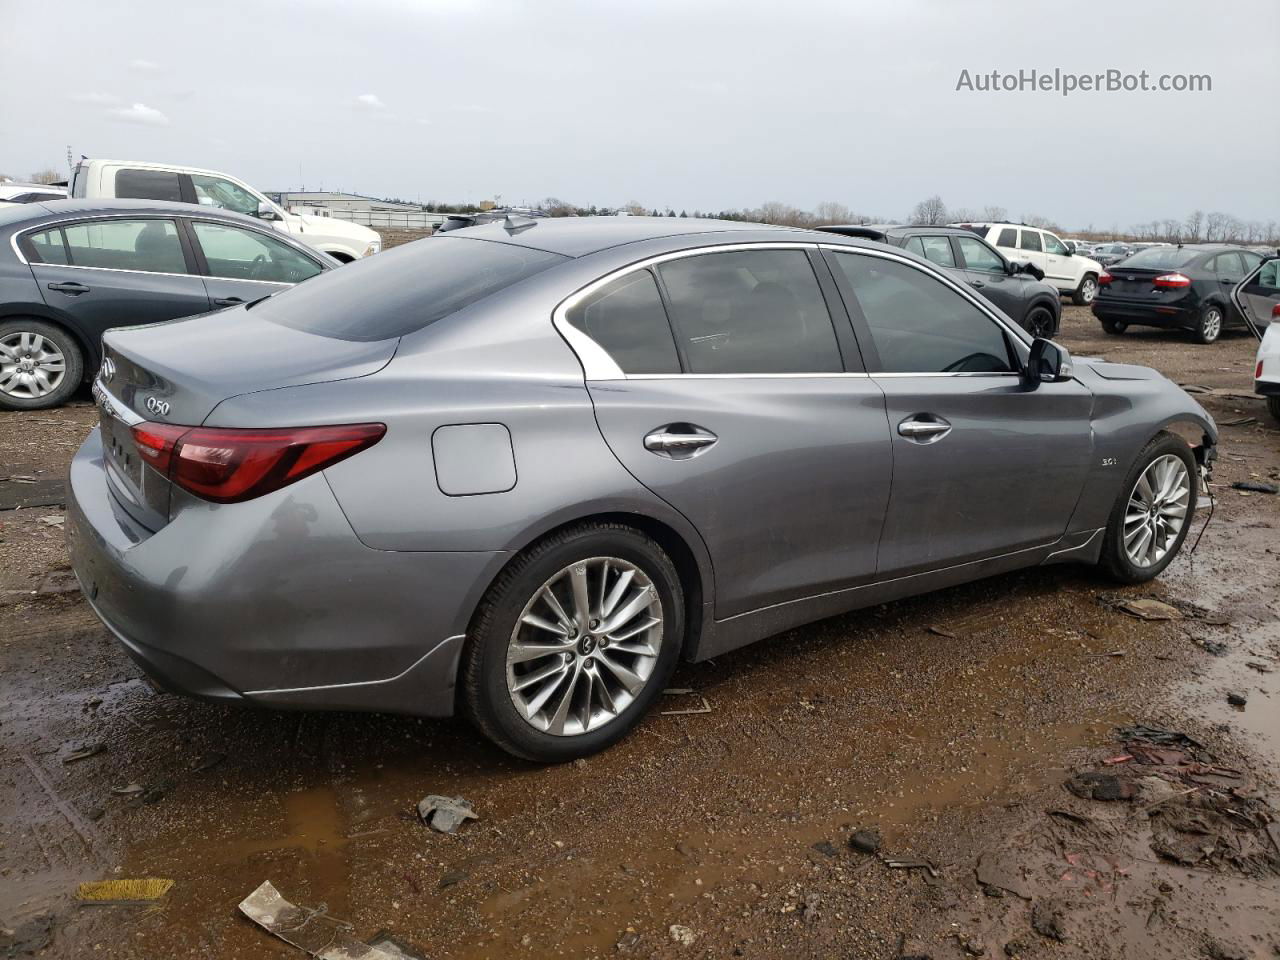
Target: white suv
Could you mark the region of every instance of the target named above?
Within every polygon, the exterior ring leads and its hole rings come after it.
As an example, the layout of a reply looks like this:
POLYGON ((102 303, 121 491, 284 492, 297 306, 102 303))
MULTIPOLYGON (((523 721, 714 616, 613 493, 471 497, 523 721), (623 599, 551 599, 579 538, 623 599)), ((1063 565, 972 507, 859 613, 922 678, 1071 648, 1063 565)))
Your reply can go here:
POLYGON ((1044 281, 1054 286, 1062 293, 1070 294, 1075 305, 1089 305, 1098 291, 1098 279, 1104 268, 1096 261, 1072 252, 1062 240, 1050 231, 1024 224, 1006 223, 964 223, 952 225, 974 230, 999 249, 1011 260, 1029 261, 1044 271, 1044 281))
POLYGON ((71 179, 71 198, 133 198, 182 202, 219 207, 269 221, 276 230, 295 236, 308 245, 345 262, 380 252, 382 244, 380 235, 369 228, 337 219, 300 215, 287 211, 250 186, 227 174, 191 167, 145 162, 85 159, 78 164, 71 179))

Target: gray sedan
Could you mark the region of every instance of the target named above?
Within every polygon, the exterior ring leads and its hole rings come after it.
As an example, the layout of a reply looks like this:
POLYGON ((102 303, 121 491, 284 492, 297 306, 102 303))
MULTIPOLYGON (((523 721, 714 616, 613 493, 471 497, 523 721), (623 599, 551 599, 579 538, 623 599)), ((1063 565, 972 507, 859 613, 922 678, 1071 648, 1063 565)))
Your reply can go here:
POLYGON ((652 705, 680 659, 703 660, 821 617, 1023 567, 1064 562, 1096 563, 1121 582, 1156 577, 1181 548, 1218 436, 1210 416, 1174 384, 1147 368, 1071 358, 1058 344, 1032 339, 992 305, 924 259, 898 248, 829 234, 699 220, 604 218, 507 221, 443 234, 350 265, 254 305, 144 329, 110 331, 95 391, 102 420, 72 462, 68 530, 71 559, 87 598, 127 651, 165 687, 196 696, 280 707, 354 709, 441 716, 464 711, 492 741, 519 757, 558 762, 599 750, 621 738, 652 705))

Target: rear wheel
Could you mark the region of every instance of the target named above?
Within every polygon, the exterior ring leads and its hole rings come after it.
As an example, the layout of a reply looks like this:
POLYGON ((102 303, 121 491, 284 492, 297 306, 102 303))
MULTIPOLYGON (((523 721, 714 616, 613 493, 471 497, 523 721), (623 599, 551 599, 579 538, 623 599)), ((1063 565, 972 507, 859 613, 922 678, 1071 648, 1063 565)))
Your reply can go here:
POLYGON ((1095 274, 1089 273, 1082 278, 1079 285, 1072 295, 1073 304, 1080 306, 1089 305, 1094 299, 1098 290, 1098 279, 1095 274))
POLYGON ((1123 583, 1139 583, 1151 580, 1164 570, 1177 554, 1186 537, 1197 501, 1196 465, 1190 447, 1179 437, 1162 431, 1149 442, 1133 463, 1110 517, 1099 562, 1109 575, 1123 583))
POLYGON ((1210 303, 1203 306, 1192 334, 1197 342, 1203 344, 1209 344, 1215 342, 1221 335, 1223 323, 1223 310, 1218 304, 1210 303))
POLYGON ((1104 332, 1110 335, 1121 335, 1128 329, 1128 324, 1123 322, 1105 318, 1100 318, 1100 322, 1104 332))
POLYGON ((17 410, 45 409, 62 405, 80 385, 83 374, 83 358, 78 345, 70 335, 60 328, 37 320, 19 318, 0 322, 0 409, 17 410))
POLYGON ((1272 417, 1280 422, 1280 396, 1268 396, 1267 403, 1268 410, 1272 417))
POLYGON ((622 738, 640 720, 666 684, 676 664, 684 634, 683 592, 675 567, 659 546, 644 534, 620 524, 599 523, 572 528, 549 537, 513 561, 486 594, 473 621, 461 667, 464 709, 483 733, 499 747, 519 757, 540 762, 564 762, 602 750, 622 738))
POLYGON ((1034 337, 1041 338, 1051 338, 1054 334, 1055 324, 1053 314, 1047 307, 1037 306, 1030 311, 1024 321, 1023 327, 1034 337))

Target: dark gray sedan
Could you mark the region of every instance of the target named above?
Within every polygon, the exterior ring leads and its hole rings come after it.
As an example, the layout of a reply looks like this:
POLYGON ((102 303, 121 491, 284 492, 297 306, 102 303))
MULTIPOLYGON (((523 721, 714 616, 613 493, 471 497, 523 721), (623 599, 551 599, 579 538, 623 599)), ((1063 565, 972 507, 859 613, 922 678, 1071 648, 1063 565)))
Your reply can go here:
POLYGON ((261 221, 215 209, 172 203, 120 200, 91 202, 66 200, 32 203, 0 210, 0 409, 39 409, 61 405, 99 364, 101 335, 108 328, 153 323, 257 300, 339 265, 335 260, 263 225, 261 221))
POLYGON ((680 659, 703 660, 821 617, 1031 565, 1093 562, 1124 583, 1155 578, 1182 546, 1218 436, 1210 416, 1176 385, 1146 367, 1073 359, 1053 341, 1031 338, 964 283, 909 251, 831 234, 689 219, 604 218, 508 221, 443 234, 359 261, 252 306, 142 329, 110 331, 95 394, 103 415, 70 467, 69 551, 85 595, 128 652, 165 687, 197 696, 281 707, 376 710, 438 716, 464 711, 493 742, 522 757, 559 762, 601 749, 624 735, 654 702, 680 659))

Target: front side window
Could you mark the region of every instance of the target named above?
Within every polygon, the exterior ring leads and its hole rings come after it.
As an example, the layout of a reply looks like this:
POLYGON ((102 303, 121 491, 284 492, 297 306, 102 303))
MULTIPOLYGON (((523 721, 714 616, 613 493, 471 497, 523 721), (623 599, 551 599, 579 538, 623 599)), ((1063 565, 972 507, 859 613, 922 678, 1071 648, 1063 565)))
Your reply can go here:
POLYGON ((750 251, 702 254, 670 261, 657 268, 668 293, 672 325, 682 344, 690 374, 811 373, 840 372, 843 367, 831 320, 807 254, 801 250, 755 250, 750 251))
POLYGON ((1036 252, 1042 252, 1041 234, 1037 231, 1027 230, 1022 230, 1020 236, 1020 242, 1019 246, 1021 250, 1036 252))
POLYGON ((148 199, 155 200, 181 202, 182 198, 178 173, 169 171, 141 169, 120 169, 115 174, 115 195, 120 198, 148 199))
POLYGON ((1069 252, 1064 244, 1055 236, 1046 233, 1044 236, 1045 249, 1047 253, 1054 255, 1065 256, 1069 255, 1069 252))
POLYGON ((1000 232, 997 242, 997 246, 1009 248, 1017 248, 1017 230, 1014 228, 1003 228, 1000 232))
MULTIPOLYGON (((188 272, 176 225, 171 219, 144 219, 139 220, 97 220, 68 225, 60 229, 65 260, 51 260, 46 262, 63 262, 73 266, 179 274, 188 272)), ((41 251, 36 241, 40 235, 32 235, 32 246, 41 251)))
POLYGON ((955 262, 953 252, 948 238, 944 236, 928 236, 921 238, 924 254, 926 258, 941 266, 948 267, 955 267, 955 262))
POLYGON ((873 256, 839 253, 834 258, 849 283, 869 327, 884 373, 984 372, 1003 373, 1015 370, 1003 329, 971 302, 933 277, 907 264, 873 256))
POLYGON ((1005 273, 1005 264, 1001 257, 978 238, 958 237, 957 241, 967 269, 1001 274, 1005 273))
POLYGON ((258 212, 259 198, 247 190, 223 178, 192 174, 191 179, 198 204, 231 210, 245 215, 256 216, 258 212))
POLYGON ((626 374, 675 374, 680 372, 680 364, 668 319, 653 275, 647 270, 640 270, 613 281, 573 308, 567 315, 569 323, 589 336, 607 352, 626 374))
POLYGON ((202 221, 193 221, 192 226, 205 257, 210 275, 218 278, 281 283, 298 283, 321 272, 321 266, 288 244, 271 236, 236 227, 202 221))

